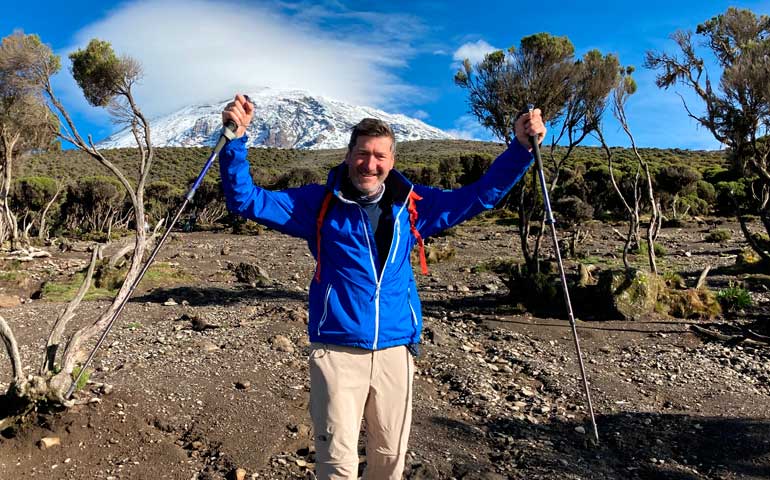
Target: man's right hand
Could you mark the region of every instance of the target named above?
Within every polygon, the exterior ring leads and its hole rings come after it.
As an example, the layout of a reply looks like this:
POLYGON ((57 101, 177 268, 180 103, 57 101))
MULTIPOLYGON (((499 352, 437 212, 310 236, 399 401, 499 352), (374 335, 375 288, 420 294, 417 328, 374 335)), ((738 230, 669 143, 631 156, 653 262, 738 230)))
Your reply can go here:
POLYGON ((237 94, 232 102, 228 103, 222 113, 223 126, 229 121, 233 121, 236 124, 237 128, 235 133, 237 138, 243 136, 253 117, 254 109, 252 104, 245 95, 237 94))

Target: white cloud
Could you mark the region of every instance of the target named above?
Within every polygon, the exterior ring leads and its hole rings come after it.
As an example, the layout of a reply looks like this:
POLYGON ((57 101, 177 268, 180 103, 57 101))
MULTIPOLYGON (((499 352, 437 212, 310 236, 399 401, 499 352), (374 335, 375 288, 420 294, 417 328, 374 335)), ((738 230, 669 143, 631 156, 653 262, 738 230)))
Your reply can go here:
POLYGON ((459 139, 487 141, 497 141, 489 130, 479 124, 478 119, 470 115, 463 115, 454 121, 453 128, 444 131, 459 139))
MULTIPOLYGON (((144 75, 134 94, 146 114, 150 116, 164 114, 186 105, 229 98, 237 91, 253 91, 261 87, 280 89, 299 89, 345 101, 384 108, 396 108, 419 91, 399 80, 394 70, 403 66, 413 53, 410 42, 413 38, 394 26, 399 22, 407 22, 419 32, 418 19, 374 13, 350 11, 337 4, 309 11, 298 4, 262 3, 258 5, 202 0, 141 0, 120 5, 102 20, 85 27, 76 34, 73 46, 59 53, 65 58, 68 53, 84 46, 94 37, 109 41, 118 54, 127 54, 139 60, 143 67, 144 75)), ((104 119, 104 114, 89 109, 70 76, 66 74, 58 76, 56 84, 66 101, 83 114, 104 119)))
POLYGON ((475 42, 468 42, 460 46, 453 54, 454 63, 452 64, 452 68, 455 69, 460 67, 466 58, 470 60, 471 64, 475 64, 483 60, 485 55, 491 52, 499 49, 489 44, 483 40, 479 40, 475 42))
POLYGON ((423 110, 417 110, 412 113, 412 117, 422 120, 424 120, 430 117, 429 113, 423 110))

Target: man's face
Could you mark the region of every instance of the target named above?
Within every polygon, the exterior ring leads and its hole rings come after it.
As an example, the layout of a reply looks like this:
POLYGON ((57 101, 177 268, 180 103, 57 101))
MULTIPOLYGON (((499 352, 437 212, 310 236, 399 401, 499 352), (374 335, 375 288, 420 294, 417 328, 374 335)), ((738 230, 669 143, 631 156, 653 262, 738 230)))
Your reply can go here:
POLYGON ((394 155, 392 150, 393 144, 391 139, 386 136, 358 136, 356 145, 346 154, 345 162, 348 166, 349 178, 356 189, 366 196, 371 196, 378 192, 394 165, 394 155))

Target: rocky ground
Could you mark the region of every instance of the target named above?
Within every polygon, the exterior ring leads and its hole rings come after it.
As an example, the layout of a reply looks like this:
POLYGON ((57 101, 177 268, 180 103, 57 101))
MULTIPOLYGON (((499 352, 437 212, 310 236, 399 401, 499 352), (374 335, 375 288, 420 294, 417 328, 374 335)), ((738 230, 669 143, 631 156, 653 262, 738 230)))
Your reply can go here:
MULTIPOLYGON (((658 316, 641 321, 578 321, 578 329, 598 424, 599 444, 594 446, 570 327, 564 318, 539 318, 509 305, 506 286, 496 274, 479 266, 492 259, 516 257, 518 237, 507 227, 476 220, 435 243, 455 252, 453 257, 430 266, 431 275, 419 278, 425 319, 424 346, 417 360, 414 421, 405 478, 415 479, 757 479, 770 477, 770 346, 759 343, 710 341, 692 332, 693 323, 726 334, 768 318, 770 299, 761 282, 752 286, 753 307, 712 321, 678 320, 658 316)), ((65 412, 40 413, 32 426, 0 435, 0 479, 234 479, 239 468, 246 478, 312 478, 314 455, 309 417, 305 296, 314 265, 302 242, 268 232, 253 237, 211 233, 174 234, 159 258, 184 274, 178 282, 141 292, 132 300, 96 358, 89 385, 76 396, 89 402, 65 412), (230 266, 244 262, 261 267, 269 279, 252 285, 238 281, 230 266), (57 438, 60 444, 44 447, 42 438, 57 438)), ((705 265, 713 266, 708 286, 718 290, 737 278, 732 266, 742 243, 738 227, 728 222, 719 226, 732 231, 732 240, 717 244, 703 241, 710 224, 696 223, 663 231, 659 239, 669 252, 660 261, 661 271, 678 271, 691 286, 705 265)), ((26 302, 0 310, 16 332, 27 369, 37 369, 49 327, 65 304, 28 298, 7 284, 5 296, 21 295, 26 302)), ((6 261, 3 270, 24 269, 33 274, 21 289, 34 290, 35 281, 63 277, 85 265, 87 253, 68 251, 20 265, 6 261)), ((579 248, 589 262, 617 263, 620 243, 609 226, 596 224, 579 248)), ((107 301, 83 303, 77 323, 92 321, 107 301)), ((0 363, 0 381, 9 381, 10 368, 0 363)))

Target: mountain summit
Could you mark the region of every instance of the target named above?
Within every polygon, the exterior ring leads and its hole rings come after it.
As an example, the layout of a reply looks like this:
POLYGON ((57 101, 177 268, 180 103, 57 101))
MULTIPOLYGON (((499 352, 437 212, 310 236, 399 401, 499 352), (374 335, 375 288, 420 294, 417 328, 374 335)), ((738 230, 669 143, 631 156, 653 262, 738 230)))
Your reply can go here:
MULTIPOLYGON (((256 93, 248 93, 255 106, 254 117, 247 131, 249 138, 247 145, 251 147, 268 147, 306 149, 324 149, 345 148, 349 139, 351 128, 363 118, 370 117, 382 119, 391 125, 398 141, 425 139, 452 139, 451 135, 416 119, 399 114, 390 114, 374 108, 353 105, 299 91, 279 91, 265 89, 256 93)), ((221 112, 230 99, 216 104, 188 106, 176 112, 151 121, 153 142, 155 147, 178 146, 186 147, 201 146, 213 146, 218 138, 221 128, 221 112)), ((129 129, 124 129, 101 141, 97 146, 104 149, 132 147, 136 146, 133 135, 129 129)))

